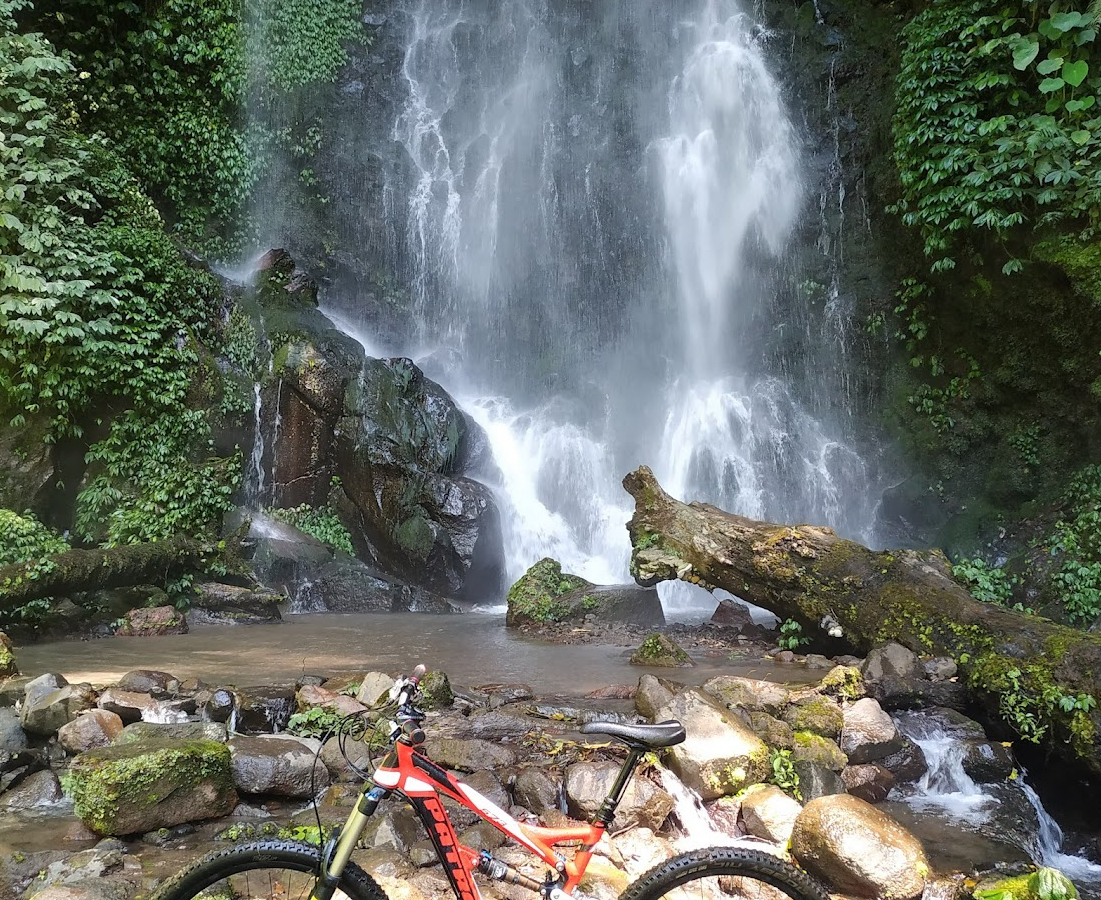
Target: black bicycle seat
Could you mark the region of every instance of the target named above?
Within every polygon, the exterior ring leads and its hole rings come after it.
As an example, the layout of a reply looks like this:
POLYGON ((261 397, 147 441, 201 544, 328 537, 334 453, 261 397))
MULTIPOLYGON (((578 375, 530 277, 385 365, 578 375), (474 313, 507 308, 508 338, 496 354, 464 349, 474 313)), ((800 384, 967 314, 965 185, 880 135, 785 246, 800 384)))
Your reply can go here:
POLYGON ((649 725, 628 725, 609 722, 592 722, 582 725, 580 732, 584 734, 604 734, 621 740, 633 749, 657 749, 670 747, 682 743, 686 738, 685 728, 679 721, 670 720, 661 723, 649 725))

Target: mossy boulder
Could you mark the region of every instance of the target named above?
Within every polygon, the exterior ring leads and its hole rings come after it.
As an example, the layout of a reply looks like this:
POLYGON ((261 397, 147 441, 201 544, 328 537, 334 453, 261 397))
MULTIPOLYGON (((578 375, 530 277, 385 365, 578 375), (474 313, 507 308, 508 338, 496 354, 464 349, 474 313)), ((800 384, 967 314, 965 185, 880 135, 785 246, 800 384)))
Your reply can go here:
POLYGON ((815 695, 797 699, 784 711, 783 720, 796 731, 812 732, 827 738, 836 738, 840 735, 844 722, 842 710, 836 702, 827 697, 815 695))
POLYGON ((238 801, 233 780, 230 751, 225 744, 207 740, 177 742, 149 739, 91 750, 75 757, 66 780, 67 791, 74 800, 76 812, 86 826, 99 835, 122 835, 147 832, 188 822, 214 818, 230 813, 238 801))
POLYGON ((696 665, 686 652, 670 638, 658 632, 654 632, 647 637, 631 657, 629 661, 631 665, 662 667, 687 667, 696 665))
POLYGON ((578 590, 588 590, 594 587, 592 583, 578 576, 563 573, 559 562, 551 558, 544 558, 532 566, 510 589, 507 596, 506 625, 513 626, 558 622, 569 614, 570 606, 562 602, 562 598, 578 590))
POLYGON ((992 874, 981 879, 974 889, 974 896, 978 898, 994 897, 1000 895, 1009 895, 1015 900, 1039 900, 1043 897, 1063 896, 1071 900, 1079 896, 1076 888, 1066 876, 1052 868, 1043 868, 1033 871, 1014 875, 992 874))
POLYGON ((839 665, 831 669, 823 678, 818 686, 818 691, 838 698, 842 700, 855 700, 863 698, 866 694, 862 673, 859 668, 852 666, 839 665))
POLYGON ((15 658, 13 645, 9 637, 4 633, 0 631, 0 679, 17 676, 19 673, 15 658))
POLYGON ((454 694, 447 674, 441 671, 430 671, 422 679, 420 683, 420 705, 427 710, 435 710, 450 707, 454 699, 454 694))
POLYGON ((837 772, 843 771, 848 762, 848 758, 836 743, 812 732, 806 731, 798 731, 794 733, 793 750, 793 757, 798 761, 804 761, 837 772))

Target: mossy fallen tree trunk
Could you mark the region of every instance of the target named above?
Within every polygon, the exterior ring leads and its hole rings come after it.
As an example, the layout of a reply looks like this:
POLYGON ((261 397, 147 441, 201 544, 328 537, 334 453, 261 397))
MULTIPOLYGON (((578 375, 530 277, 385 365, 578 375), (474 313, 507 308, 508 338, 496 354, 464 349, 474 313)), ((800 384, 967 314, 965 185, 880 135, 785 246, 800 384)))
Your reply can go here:
POLYGON ((198 566, 211 548, 187 536, 179 535, 166 540, 99 550, 76 549, 41 560, 0 567, 0 610, 9 611, 33 600, 82 592, 162 582, 172 574, 198 566))
POLYGON ((628 527, 633 545, 631 572, 644 587, 677 578, 710 589, 722 589, 811 629, 842 627, 843 638, 862 653, 885 641, 896 641, 921 654, 952 656, 970 688, 995 700, 1001 717, 1027 739, 1043 742, 1101 776, 1101 716, 1095 702, 1101 698, 1101 637, 975 600, 951 575, 946 558, 938 551, 877 551, 839 537, 829 527, 780 525, 741 517, 702 503, 683 503, 668 496, 645 466, 625 477, 624 485, 637 504, 628 527))

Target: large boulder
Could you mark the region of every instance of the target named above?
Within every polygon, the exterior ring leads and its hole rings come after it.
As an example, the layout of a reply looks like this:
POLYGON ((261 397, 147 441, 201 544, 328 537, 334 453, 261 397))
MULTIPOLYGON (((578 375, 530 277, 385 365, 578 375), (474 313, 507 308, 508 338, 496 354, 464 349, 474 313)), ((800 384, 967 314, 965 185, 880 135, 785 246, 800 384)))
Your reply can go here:
POLYGON ((649 674, 645 674, 640 677, 637 689, 634 697, 635 707, 639 714, 652 720, 659 709, 669 703, 682 686, 665 680, 649 674))
POLYGON ((19 675, 19 670, 15 659, 13 643, 8 636, 4 632, 0 631, 0 680, 14 677, 19 675))
POLYGON ((560 781, 538 768, 525 768, 517 775, 512 787, 517 803, 537 815, 559 810, 559 799, 560 781))
POLYGON ((740 811, 743 827, 747 833, 783 847, 787 846, 796 820, 802 809, 801 804, 773 785, 757 785, 750 788, 742 799, 740 811))
POLYGON ((237 695, 237 730, 245 734, 259 734, 279 732, 286 728, 291 716, 296 710, 296 693, 294 688, 274 686, 242 688, 237 695))
POLYGON ((886 799, 896 784, 895 776, 883 766, 877 763, 866 763, 846 767, 840 775, 848 793, 870 803, 878 803, 886 799))
POLYGON ((9 790, 0 795, 0 811, 8 813, 33 809, 37 807, 52 805, 64 797, 58 777, 51 771, 43 770, 29 775, 9 790))
POLYGON ((20 716, 22 728, 29 734, 48 738, 79 714, 95 705, 94 693, 88 685, 70 685, 60 676, 46 674, 28 683, 20 716))
POLYGON ((282 620, 278 605, 285 597, 272 592, 213 582, 205 582, 196 586, 197 597, 193 600, 189 613, 190 624, 241 625, 270 623, 282 620))
POLYGON ((792 690, 780 684, 739 676, 721 675, 708 680, 701 689, 730 708, 739 708, 747 710, 764 712, 774 716, 780 715, 789 702, 792 690))
POLYGON ((879 900, 913 900, 922 894, 930 870, 921 843, 895 820, 868 803, 847 793, 818 798, 808 803, 796 820, 791 838, 791 851, 798 864, 840 893, 879 900))
POLYGON ((840 772, 849 762, 848 758, 835 742, 814 733, 801 731, 793 733, 793 756, 795 760, 814 764, 835 772, 840 772))
POLYGON ((593 620, 597 623, 624 624, 648 627, 666 624, 659 594, 655 588, 645 588, 632 584, 623 585, 597 586, 576 590, 559 597, 557 602, 560 609, 565 611, 560 620, 593 620))
POLYGON ((287 736, 234 736, 228 743, 232 759, 233 784, 240 793, 308 799, 329 785, 330 777, 325 764, 315 761, 319 745, 315 741, 287 736))
POLYGON ((595 589, 595 585, 579 576, 563 573, 560 563, 550 558, 543 558, 530 567, 510 588, 507 595, 506 625, 515 626, 556 622, 570 617, 574 608, 562 602, 562 598, 595 589))
POLYGON ((844 722, 842 710, 839 704, 828 697, 816 695, 810 695, 796 699, 784 712, 783 719, 794 731, 807 731, 835 740, 841 733, 844 722))
POLYGON ((100 835, 121 835, 139 833, 229 814, 238 801, 233 784, 230 751, 224 744, 201 740, 180 743, 146 740, 118 744, 82 753, 73 760, 69 775, 69 783, 77 814, 91 830, 100 835))
POLYGON ((428 756, 439 765, 449 769, 466 772, 472 772, 483 769, 498 770, 514 765, 517 761, 517 754, 512 748, 500 743, 479 739, 464 739, 434 736, 429 738, 426 748, 428 756))
POLYGON ((459 607, 442 597, 421 588, 410 585, 359 560, 340 555, 319 568, 310 579, 298 588, 298 598, 306 607, 339 612, 417 612, 450 613, 462 611, 459 607))
POLYGON ((65 750, 71 754, 77 754, 110 744, 123 730, 123 720, 115 713, 101 709, 92 709, 83 713, 60 728, 58 735, 58 741, 65 750))
MULTIPOLYGON (((566 768, 564 783, 567 804, 570 814, 579 819, 591 820, 609 794, 621 767, 614 762, 578 762, 566 768)), ((647 779, 635 777, 628 785, 616 814, 616 828, 639 826, 658 830, 674 807, 674 798, 647 779)))
POLYGON ((749 785, 764 780, 769 771, 769 754, 767 746, 733 714, 699 691, 691 690, 674 697, 657 712, 657 720, 676 719, 685 726, 687 737, 684 742, 667 750, 669 766, 687 786, 695 790, 706 800, 729 794, 735 794, 749 785))
POLYGON ((837 771, 806 760, 793 759, 793 768, 799 779, 799 790, 801 798, 806 802, 825 796, 846 793, 846 788, 837 771))
POLYGON ((123 691, 149 694, 155 697, 163 698, 176 695, 180 690, 180 681, 169 673, 153 670, 133 670, 128 672, 116 683, 115 687, 123 691))
POLYGON ((238 509, 226 515, 224 527, 226 534, 242 529, 247 520, 248 529, 241 545, 243 553, 258 580, 270 588, 294 596, 301 585, 309 581, 318 569, 333 559, 333 552, 322 541, 269 514, 238 509))
POLYGON ((844 713, 844 726, 841 737, 841 748, 853 765, 879 761, 901 750, 904 745, 903 739, 891 718, 874 698, 865 698, 849 706, 844 713))
POLYGON ((367 708, 352 697, 331 691, 319 686, 311 685, 305 685, 298 689, 296 696, 297 710, 303 712, 317 708, 343 716, 351 715, 366 712, 367 708))
POLYGON ((147 637, 189 633, 186 617, 172 606, 159 606, 132 610, 125 615, 117 631, 118 635, 147 637))
POLYGON ((659 632, 654 632, 648 635, 628 660, 631 665, 671 668, 690 667, 695 665, 689 654, 671 638, 659 632))

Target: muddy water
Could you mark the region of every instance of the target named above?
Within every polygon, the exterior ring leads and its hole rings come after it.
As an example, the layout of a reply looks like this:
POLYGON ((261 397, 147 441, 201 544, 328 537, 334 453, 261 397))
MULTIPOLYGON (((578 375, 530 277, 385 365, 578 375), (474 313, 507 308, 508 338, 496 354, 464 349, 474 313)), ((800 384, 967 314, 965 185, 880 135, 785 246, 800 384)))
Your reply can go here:
POLYGON ((91 641, 43 643, 19 649, 19 667, 30 676, 56 671, 71 680, 107 685, 134 668, 156 668, 182 679, 197 677, 209 683, 243 685, 291 683, 304 674, 329 675, 375 669, 394 673, 408 671, 419 662, 447 672, 456 684, 473 685, 491 682, 527 682, 540 695, 577 696, 611 683, 632 683, 645 671, 696 685, 718 674, 735 674, 782 682, 816 681, 822 673, 760 659, 740 660, 721 652, 694 652, 696 667, 671 670, 630 666, 630 648, 597 644, 562 645, 520 635, 504 627, 503 617, 477 614, 446 616, 407 614, 298 614, 274 625, 197 628, 187 635, 146 638, 114 637, 91 641))

